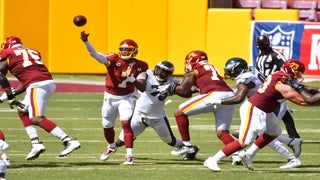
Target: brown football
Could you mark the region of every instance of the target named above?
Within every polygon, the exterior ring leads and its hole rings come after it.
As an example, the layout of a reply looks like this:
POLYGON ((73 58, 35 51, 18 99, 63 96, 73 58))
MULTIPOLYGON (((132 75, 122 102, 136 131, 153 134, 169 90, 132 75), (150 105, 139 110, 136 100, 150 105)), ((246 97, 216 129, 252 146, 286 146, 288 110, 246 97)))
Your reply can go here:
POLYGON ((85 16, 81 15, 78 15, 73 18, 73 22, 76 26, 81 27, 79 26, 84 26, 87 22, 87 20, 85 16))

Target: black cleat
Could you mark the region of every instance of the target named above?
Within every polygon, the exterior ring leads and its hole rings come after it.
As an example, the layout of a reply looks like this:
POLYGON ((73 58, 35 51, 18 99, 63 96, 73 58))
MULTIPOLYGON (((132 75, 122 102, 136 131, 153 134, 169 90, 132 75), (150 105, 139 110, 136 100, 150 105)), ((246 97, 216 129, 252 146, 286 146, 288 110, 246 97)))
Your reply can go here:
POLYGON ((188 160, 195 160, 196 159, 196 155, 200 149, 198 146, 193 146, 194 150, 194 152, 189 154, 186 154, 184 158, 182 159, 185 160, 187 161, 188 160))

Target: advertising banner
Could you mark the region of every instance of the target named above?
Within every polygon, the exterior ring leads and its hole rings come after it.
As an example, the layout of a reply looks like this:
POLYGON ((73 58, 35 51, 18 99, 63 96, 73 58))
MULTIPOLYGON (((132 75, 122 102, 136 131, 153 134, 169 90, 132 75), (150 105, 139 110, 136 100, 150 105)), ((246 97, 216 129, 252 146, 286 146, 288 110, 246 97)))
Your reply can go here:
POLYGON ((320 23, 300 22, 294 21, 290 22, 286 21, 253 21, 252 24, 251 49, 251 64, 255 66, 256 58, 259 54, 259 50, 256 45, 256 40, 257 36, 261 35, 265 35, 269 37, 271 46, 276 50, 280 52, 288 59, 297 59, 301 61, 305 64, 306 68, 306 75, 320 75, 320 68, 319 64, 320 58, 320 23))

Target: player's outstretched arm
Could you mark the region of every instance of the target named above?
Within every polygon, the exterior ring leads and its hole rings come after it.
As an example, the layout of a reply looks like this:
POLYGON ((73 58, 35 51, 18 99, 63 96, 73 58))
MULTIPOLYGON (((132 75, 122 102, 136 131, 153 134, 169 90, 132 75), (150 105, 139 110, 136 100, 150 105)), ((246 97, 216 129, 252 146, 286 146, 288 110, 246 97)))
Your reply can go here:
POLYGON ((80 37, 81 39, 84 43, 87 49, 87 50, 91 56, 99 62, 99 63, 107 65, 106 64, 108 63, 108 58, 107 60, 106 56, 101 53, 97 52, 95 49, 88 40, 88 38, 89 34, 84 31, 82 31, 80 37))
POLYGON ((192 71, 190 72, 185 73, 184 77, 181 82, 181 84, 176 86, 174 92, 174 94, 178 95, 182 97, 188 98, 192 96, 192 85, 193 87, 195 83, 195 79, 196 75, 195 72, 192 71))
POLYGON ((307 106, 308 105, 301 95, 295 90, 290 86, 286 84, 284 84, 279 82, 276 86, 277 91, 279 91, 285 99, 290 101, 298 105, 305 106, 307 106))

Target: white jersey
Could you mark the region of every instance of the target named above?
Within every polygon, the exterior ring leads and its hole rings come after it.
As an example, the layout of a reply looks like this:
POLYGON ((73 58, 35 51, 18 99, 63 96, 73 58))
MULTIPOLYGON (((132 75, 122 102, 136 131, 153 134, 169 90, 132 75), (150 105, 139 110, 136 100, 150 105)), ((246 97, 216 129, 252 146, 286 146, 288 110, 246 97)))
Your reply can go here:
MULTIPOLYGON (((247 96, 248 98, 252 96, 258 89, 263 82, 265 78, 263 74, 253 67, 251 66, 249 66, 246 72, 245 72, 241 74, 237 77, 235 79, 236 81, 236 85, 241 84, 248 84, 251 82, 252 82, 256 85, 248 91, 247 96)), ((287 108, 286 101, 285 101, 281 103, 280 107, 275 113, 280 120, 284 115, 286 111, 287 108)))
MULTIPOLYGON (((165 100, 162 101, 158 99, 159 95, 158 94, 154 96, 150 94, 156 91, 150 86, 155 85, 160 85, 155 76, 154 75, 152 70, 148 70, 146 71, 147 75, 146 90, 143 92, 139 92, 141 96, 137 99, 136 104, 136 110, 140 112, 145 118, 152 119, 157 119, 162 118, 166 115, 164 107, 165 105, 165 100)), ((170 76, 164 84, 180 83, 179 82, 179 80, 175 77, 170 76)))
POLYGON ((247 92, 247 97, 251 97, 258 89, 263 82, 264 78, 264 77, 258 70, 253 67, 249 66, 247 71, 243 73, 242 73, 237 77, 235 78, 236 82, 236 85, 241 84, 249 84, 251 82, 255 84, 255 86, 253 88, 249 89, 248 94, 247 92))

